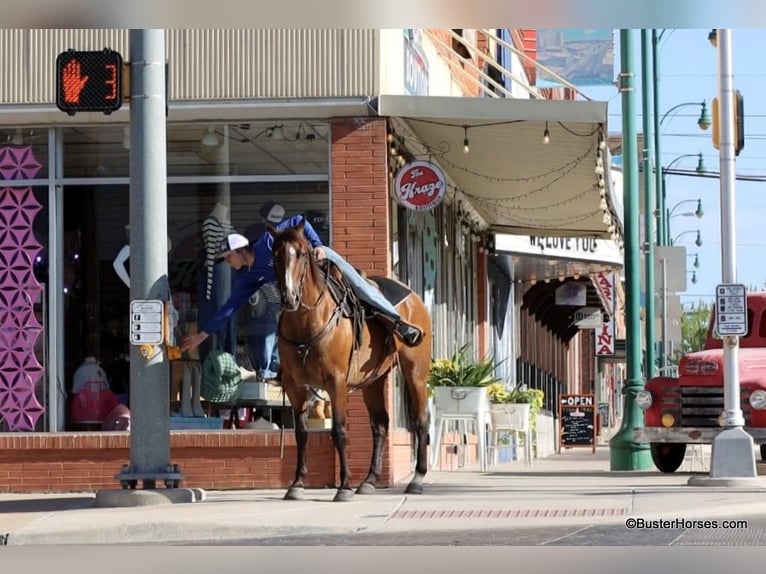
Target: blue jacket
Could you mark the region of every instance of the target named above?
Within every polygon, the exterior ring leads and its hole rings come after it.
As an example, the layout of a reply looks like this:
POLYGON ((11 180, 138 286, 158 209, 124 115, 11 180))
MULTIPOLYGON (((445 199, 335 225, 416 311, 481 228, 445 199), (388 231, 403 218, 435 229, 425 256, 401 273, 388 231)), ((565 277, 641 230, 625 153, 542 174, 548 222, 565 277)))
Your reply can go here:
MULTIPOLYGON (((219 331, 235 312, 264 284, 276 281, 272 253, 274 238, 270 233, 266 232, 252 244, 254 263, 250 269, 243 268, 238 273, 229 298, 205 325, 203 329, 206 333, 211 334, 219 331)), ((304 233, 313 247, 323 246, 321 240, 307 219, 304 225, 304 233)), ((279 231, 287 228, 296 226, 303 219, 303 215, 296 215, 276 226, 279 231)))

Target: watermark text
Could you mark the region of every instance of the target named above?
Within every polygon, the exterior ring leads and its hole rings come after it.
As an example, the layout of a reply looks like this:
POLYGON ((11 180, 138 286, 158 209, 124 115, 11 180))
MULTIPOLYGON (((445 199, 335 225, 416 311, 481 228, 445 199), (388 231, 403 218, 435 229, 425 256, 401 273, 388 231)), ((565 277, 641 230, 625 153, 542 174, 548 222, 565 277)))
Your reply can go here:
POLYGON ((631 529, 748 529, 748 522, 745 520, 726 520, 704 519, 686 519, 682 518, 664 519, 655 519, 633 518, 626 518, 625 524, 626 528, 631 529))

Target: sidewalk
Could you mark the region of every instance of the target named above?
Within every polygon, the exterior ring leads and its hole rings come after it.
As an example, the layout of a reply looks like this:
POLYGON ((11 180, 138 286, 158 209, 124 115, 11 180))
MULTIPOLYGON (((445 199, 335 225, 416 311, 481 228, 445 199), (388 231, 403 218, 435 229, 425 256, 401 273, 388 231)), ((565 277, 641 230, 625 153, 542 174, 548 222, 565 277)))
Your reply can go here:
POLYGON ((191 504, 118 508, 93 508, 94 494, 0 495, 0 538, 7 534, 8 545, 71 544, 139 544, 211 542, 246 539, 261 539, 300 534, 348 534, 367 532, 463 531, 467 529, 535 527, 623 523, 628 518, 733 518, 766 513, 765 497, 753 494, 766 492, 766 483, 757 478, 751 489, 687 486, 689 473, 662 474, 656 471, 634 472, 609 472, 609 448, 600 446, 594 454, 588 449, 575 449, 537 461, 530 468, 518 463, 499 464, 483 474, 474 469, 449 472, 428 472, 425 492, 422 496, 403 495, 404 484, 369 496, 357 495, 350 503, 333 503, 334 489, 307 490, 305 502, 282 501, 284 490, 208 491, 205 500, 191 504))

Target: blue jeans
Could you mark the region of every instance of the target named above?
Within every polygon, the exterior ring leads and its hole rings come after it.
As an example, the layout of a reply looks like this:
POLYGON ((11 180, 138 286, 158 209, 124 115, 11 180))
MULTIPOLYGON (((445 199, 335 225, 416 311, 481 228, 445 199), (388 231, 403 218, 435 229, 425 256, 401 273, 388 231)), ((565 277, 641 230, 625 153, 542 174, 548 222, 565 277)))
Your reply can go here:
POLYGON ((354 267, 335 251, 327 247, 323 247, 326 254, 327 259, 336 264, 341 271, 344 277, 348 280, 359 299, 384 315, 397 322, 401 320, 401 317, 394 307, 382 294, 378 289, 369 283, 358 273, 354 267))
POLYGON ((262 378, 266 379, 275 378, 279 368, 279 356, 277 342, 277 325, 276 318, 279 311, 279 304, 269 306, 264 314, 260 316, 249 316, 247 330, 247 344, 250 357, 257 374, 262 378))

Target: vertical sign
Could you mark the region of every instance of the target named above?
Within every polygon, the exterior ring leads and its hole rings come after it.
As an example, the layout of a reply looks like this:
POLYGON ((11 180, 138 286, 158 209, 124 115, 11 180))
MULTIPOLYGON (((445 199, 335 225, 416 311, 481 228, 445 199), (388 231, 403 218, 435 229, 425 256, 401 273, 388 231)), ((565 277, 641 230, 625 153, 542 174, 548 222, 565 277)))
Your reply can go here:
POLYGON ((424 54, 420 40, 422 32, 416 29, 404 29, 404 87, 406 92, 411 95, 428 95, 429 91, 429 80, 427 59, 424 54))
POLYGON ((592 280, 607 310, 607 317, 602 326, 595 331, 595 342, 596 356, 611 356, 615 354, 615 310, 616 306, 614 285, 615 281, 614 273, 599 272, 592 280))

